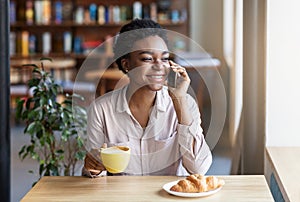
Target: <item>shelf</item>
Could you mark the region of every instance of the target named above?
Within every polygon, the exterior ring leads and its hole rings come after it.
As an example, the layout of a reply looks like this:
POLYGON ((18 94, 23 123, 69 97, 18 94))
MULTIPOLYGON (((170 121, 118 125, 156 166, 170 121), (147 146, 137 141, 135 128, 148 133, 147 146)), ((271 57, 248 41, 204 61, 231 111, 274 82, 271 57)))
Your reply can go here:
POLYGON ((43 57, 54 58, 71 58, 80 59, 84 59, 88 57, 99 58, 99 59, 104 58, 112 58, 113 56, 112 54, 100 53, 90 55, 82 54, 76 54, 72 53, 70 54, 60 53, 52 53, 47 55, 43 54, 34 54, 26 56, 24 56, 20 54, 14 55, 10 57, 12 59, 10 60, 27 59, 38 58, 38 59, 43 57))
MULTIPOLYGON (((32 61, 39 61, 42 57, 50 58, 54 61, 67 60, 75 60, 75 65, 70 74, 69 78, 74 79, 75 74, 81 66, 87 59, 91 59, 91 65, 99 67, 114 66, 112 48, 113 43, 108 43, 95 51, 95 47, 117 34, 122 26, 130 22, 134 0, 113 0, 107 1, 101 0, 97 1, 93 0, 62 0, 63 6, 63 11, 60 17, 56 18, 55 5, 56 0, 50 0, 51 4, 51 14, 48 16, 42 13, 43 18, 48 20, 38 20, 36 13, 42 14, 36 10, 35 4, 33 7, 33 15, 28 17, 28 11, 26 15, 27 6, 29 1, 17 0, 12 0, 15 4, 15 11, 11 13, 10 17, 14 16, 11 21, 10 28, 11 32, 10 37, 10 42, 11 46, 10 50, 11 66, 32 61), (92 20, 88 17, 89 7, 93 2, 98 5, 123 5, 128 6, 129 12, 127 16, 114 21, 120 23, 112 23, 98 24, 98 18, 92 20), (79 6, 84 8, 84 14, 81 18, 75 15, 78 11, 79 6), (62 23, 57 23, 54 19, 58 19, 62 23), (82 21, 91 23, 77 23, 82 21), (33 55, 29 52, 35 52, 33 55), (26 19, 30 21, 30 25, 26 19)), ((189 37, 189 0, 171 0, 169 8, 160 13, 158 11, 163 9, 156 8, 158 23, 164 28, 189 37), (171 13, 175 10, 179 11, 179 15, 172 18, 171 13), (182 21, 175 22, 170 19, 177 19, 182 21)), ((157 0, 141 0, 142 5, 149 5, 152 3, 159 5, 157 0)), ((180 39, 170 36, 169 39, 169 44, 175 47, 176 43, 180 39)), ((106 22, 113 22, 115 18, 108 15, 108 19, 105 18, 106 22)), ((38 2, 34 0, 30 2, 38 2)), ((89 68, 91 69, 90 63, 89 68)))
MULTIPOLYGON (((49 28, 54 27, 52 28, 59 27, 64 27, 62 28, 71 27, 112 27, 120 27, 129 22, 128 20, 127 22, 119 23, 101 24, 94 23, 84 24, 80 24, 72 22, 66 22, 59 24, 55 23, 45 24, 27 24, 23 22, 17 22, 13 24, 10 25, 12 29, 13 28, 49 28)), ((179 21, 181 22, 172 23, 174 22, 158 22, 163 26, 178 26, 183 25, 187 22, 179 21)))

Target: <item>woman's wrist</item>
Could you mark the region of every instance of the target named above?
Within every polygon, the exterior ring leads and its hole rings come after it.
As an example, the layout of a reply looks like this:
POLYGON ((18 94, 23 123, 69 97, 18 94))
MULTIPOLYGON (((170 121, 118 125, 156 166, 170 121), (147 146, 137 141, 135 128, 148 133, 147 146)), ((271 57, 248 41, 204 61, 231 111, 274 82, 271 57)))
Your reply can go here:
POLYGON ((182 97, 171 97, 172 100, 185 100, 186 97, 184 96, 180 96, 182 97))
POLYGON ((186 98, 186 94, 180 95, 173 94, 172 92, 169 92, 169 96, 170 96, 172 100, 182 100, 186 98))
POLYGON ((172 100, 174 107, 175 110, 177 115, 178 121, 180 124, 185 125, 189 125, 191 124, 191 120, 190 113, 188 109, 188 107, 187 96, 185 95, 178 96, 174 96, 174 94, 170 94, 170 96, 172 100))

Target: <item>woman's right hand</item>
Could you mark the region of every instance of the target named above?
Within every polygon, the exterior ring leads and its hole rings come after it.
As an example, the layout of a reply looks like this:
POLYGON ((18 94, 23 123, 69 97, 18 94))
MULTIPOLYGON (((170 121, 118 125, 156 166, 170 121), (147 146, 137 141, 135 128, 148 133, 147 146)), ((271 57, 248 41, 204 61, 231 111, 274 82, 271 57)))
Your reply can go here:
MULTIPOLYGON (((100 159, 100 151, 96 149, 94 149, 87 153, 84 161, 84 165, 85 169, 89 171, 91 174, 92 175, 97 175, 101 173, 102 171, 106 170, 102 163, 100 159)), ((102 148, 106 148, 108 146, 104 143, 102 147, 102 148)))
MULTIPOLYGON (((97 175, 101 173, 101 172, 105 170, 105 168, 100 160, 95 154, 97 152, 92 151, 87 153, 84 161, 84 165, 85 169, 89 171, 91 174, 92 175, 97 175)), ((98 156, 100 155, 98 150, 98 156)))

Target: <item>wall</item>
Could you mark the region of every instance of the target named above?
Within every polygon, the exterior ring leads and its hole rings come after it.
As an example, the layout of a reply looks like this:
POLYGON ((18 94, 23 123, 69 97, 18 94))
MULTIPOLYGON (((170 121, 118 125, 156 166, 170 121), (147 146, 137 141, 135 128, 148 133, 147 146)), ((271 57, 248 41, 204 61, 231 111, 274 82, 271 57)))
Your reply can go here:
POLYGON ((300 0, 289 0, 285 1, 275 0, 269 0, 267 7, 268 13, 267 20, 267 39, 267 86, 266 105, 267 109, 266 118, 266 146, 300 146, 300 83, 300 53, 299 49, 300 45, 300 29, 299 24, 300 14, 299 10, 300 6, 300 0))
POLYGON ((238 131, 240 130, 241 124, 243 93, 243 34, 243 1, 237 0, 226 0, 224 3, 224 15, 223 19, 224 25, 224 54, 226 62, 230 70, 229 97, 230 95, 229 104, 229 115, 228 113, 229 121, 229 138, 231 146, 234 147, 237 140, 238 131))
MULTIPOLYGON (((221 64, 219 71, 220 75, 222 78, 226 92, 227 92, 228 88, 228 68, 226 64, 223 52, 223 0, 190 0, 190 29, 191 39, 200 45, 206 52, 210 54, 214 57, 219 59, 221 64)), ((212 72, 210 81, 213 83, 208 86, 213 86, 214 79, 216 78, 212 72)), ((193 51, 193 46, 191 50, 193 51)), ((195 49, 195 51, 200 49, 195 49)))
POLYGON ((223 15, 223 7, 222 0, 190 0, 190 26, 191 38, 194 40, 203 48, 209 53, 212 53, 216 57, 221 60, 222 64, 224 64, 223 49, 223 21, 222 23, 223 15))
POLYGON ((207 140, 211 150, 217 142, 218 144, 218 148, 224 148, 228 153, 228 116, 229 104, 229 69, 225 61, 223 50, 223 26, 224 28, 223 19, 223 0, 190 0, 190 30, 191 38, 199 44, 204 50, 220 60, 220 66, 217 72, 213 70, 205 70, 206 84, 210 89, 210 95, 205 94, 204 95, 204 108, 207 106, 202 120, 204 125, 209 126, 208 133, 209 134, 207 140), (211 100, 207 99, 210 96, 211 100), (205 119, 206 116, 208 120, 205 119), (212 107, 217 106, 219 107, 212 107))

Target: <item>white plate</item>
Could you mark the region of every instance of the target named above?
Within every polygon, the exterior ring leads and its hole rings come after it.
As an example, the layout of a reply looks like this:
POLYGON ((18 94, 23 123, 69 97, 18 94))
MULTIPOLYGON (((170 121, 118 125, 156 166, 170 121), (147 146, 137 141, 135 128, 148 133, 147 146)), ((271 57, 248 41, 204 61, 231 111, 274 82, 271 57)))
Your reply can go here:
POLYGON ((163 187, 164 190, 170 194, 177 196, 184 197, 203 197, 211 195, 217 193, 220 189, 221 191, 222 186, 219 187, 215 189, 205 192, 193 193, 189 193, 179 192, 171 191, 170 189, 173 185, 177 184, 179 180, 171 182, 165 184, 163 187))

